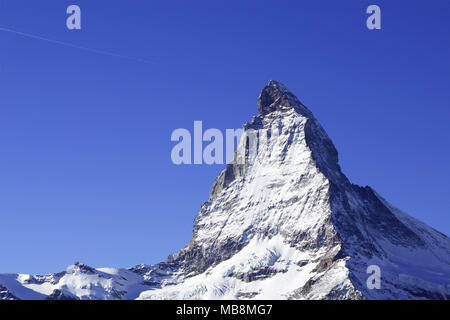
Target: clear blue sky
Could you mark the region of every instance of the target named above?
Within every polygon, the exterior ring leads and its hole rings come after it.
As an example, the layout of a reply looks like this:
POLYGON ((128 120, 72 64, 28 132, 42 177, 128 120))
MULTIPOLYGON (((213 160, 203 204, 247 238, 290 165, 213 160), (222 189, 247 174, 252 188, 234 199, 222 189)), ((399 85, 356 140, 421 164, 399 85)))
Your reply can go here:
POLYGON ((81 50, 0 30, 0 272, 48 273, 62 270, 77 260, 96 267, 109 266, 127 267, 141 263, 157 263, 187 244, 191 235, 192 222, 222 166, 175 166, 171 161, 171 132, 177 128, 192 128, 194 120, 202 120, 205 128, 238 128, 256 114, 256 100, 260 91, 271 78, 282 82, 308 106, 323 125, 339 150, 341 166, 352 182, 373 187, 393 204, 446 234, 450 234, 449 146, 450 90, 450 1, 371 1, 358 0, 306 1, 48 1, 0 0, 0 24, 17 30, 76 45, 148 60, 148 63, 81 50), (69 4, 78 4, 82 11, 82 31, 68 31, 65 24, 66 9, 69 4), (366 9, 369 4, 378 4, 382 11, 382 31, 370 31, 365 27, 366 9))

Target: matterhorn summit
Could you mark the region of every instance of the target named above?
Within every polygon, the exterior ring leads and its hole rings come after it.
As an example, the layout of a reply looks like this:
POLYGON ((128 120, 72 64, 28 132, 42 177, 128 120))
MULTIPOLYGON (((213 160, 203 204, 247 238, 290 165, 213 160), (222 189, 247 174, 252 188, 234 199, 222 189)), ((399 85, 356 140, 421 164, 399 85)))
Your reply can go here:
POLYGON ((157 265, 141 265, 126 269, 103 268, 97 269, 78 263, 59 273, 41 276, 18 274, 0 274, 0 299, 450 299, 450 241, 448 237, 392 206, 371 188, 354 185, 343 174, 338 163, 338 153, 329 137, 310 111, 284 85, 271 80, 258 97, 256 116, 243 126, 243 132, 232 163, 228 164, 212 185, 209 198, 202 206, 194 222, 192 238, 187 246, 157 265))

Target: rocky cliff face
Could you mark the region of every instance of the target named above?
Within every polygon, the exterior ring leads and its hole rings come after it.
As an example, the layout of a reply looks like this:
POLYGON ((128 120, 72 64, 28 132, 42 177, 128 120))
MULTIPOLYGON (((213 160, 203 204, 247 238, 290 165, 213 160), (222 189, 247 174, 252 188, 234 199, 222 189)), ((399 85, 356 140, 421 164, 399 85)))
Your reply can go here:
POLYGON ((169 257, 167 261, 154 266, 140 265, 127 270, 115 269, 95 269, 79 264, 60 274, 41 277, 21 275, 0 275, 0 297, 21 298, 146 299, 205 299, 210 298, 251 299, 450 299, 450 239, 390 205, 370 187, 361 187, 351 184, 338 166, 338 154, 333 144, 313 114, 290 92, 280 83, 272 81, 263 89, 258 99, 258 115, 245 125, 234 159, 216 179, 211 189, 210 196, 195 219, 192 238, 188 246, 169 257), (366 269, 371 265, 378 266, 381 272, 381 285, 379 289, 369 289, 366 283, 369 276, 366 269))

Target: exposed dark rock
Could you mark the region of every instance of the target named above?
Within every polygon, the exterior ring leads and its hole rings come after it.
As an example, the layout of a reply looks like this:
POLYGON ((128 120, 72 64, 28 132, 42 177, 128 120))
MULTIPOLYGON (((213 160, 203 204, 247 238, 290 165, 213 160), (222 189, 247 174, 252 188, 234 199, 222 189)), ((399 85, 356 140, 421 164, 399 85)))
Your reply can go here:
POLYGON ((56 289, 47 297, 47 300, 79 300, 76 296, 72 296, 74 295, 68 293, 64 293, 62 290, 56 289))

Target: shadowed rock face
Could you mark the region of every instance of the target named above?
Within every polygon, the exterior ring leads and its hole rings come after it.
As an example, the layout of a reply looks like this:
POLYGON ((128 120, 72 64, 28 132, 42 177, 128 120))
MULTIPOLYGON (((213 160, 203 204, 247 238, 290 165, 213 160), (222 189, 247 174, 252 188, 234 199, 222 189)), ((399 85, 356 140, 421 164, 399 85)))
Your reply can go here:
POLYGON ((167 261, 152 266, 142 265, 129 269, 101 270, 77 263, 65 272, 50 275, 12 278, 0 274, 0 298, 22 299, 20 292, 11 292, 2 281, 13 283, 18 281, 25 285, 51 285, 54 289, 48 299, 199 299, 205 298, 256 299, 450 299, 450 239, 392 206, 371 188, 353 185, 342 172, 338 162, 338 152, 323 128, 310 111, 281 83, 271 80, 259 95, 257 105, 258 114, 250 122, 243 125, 243 133, 233 160, 214 181, 209 198, 202 206, 194 222, 192 237, 188 246, 168 257, 167 261), (368 265, 376 265, 381 269, 382 285, 379 290, 369 290, 366 285, 368 265), (75 282, 77 286, 67 287, 75 282))

